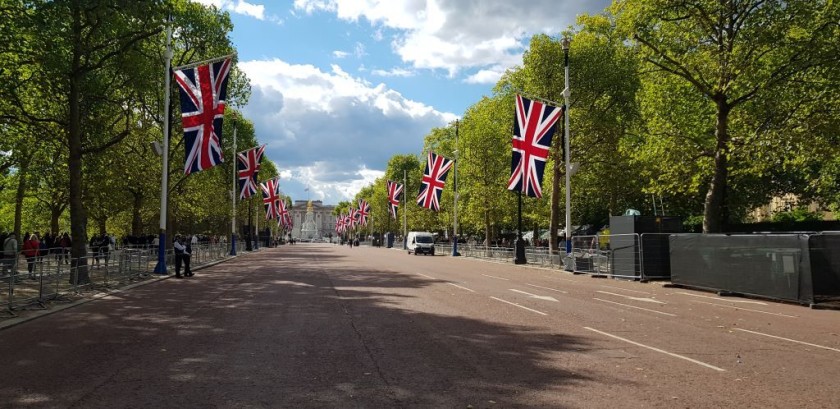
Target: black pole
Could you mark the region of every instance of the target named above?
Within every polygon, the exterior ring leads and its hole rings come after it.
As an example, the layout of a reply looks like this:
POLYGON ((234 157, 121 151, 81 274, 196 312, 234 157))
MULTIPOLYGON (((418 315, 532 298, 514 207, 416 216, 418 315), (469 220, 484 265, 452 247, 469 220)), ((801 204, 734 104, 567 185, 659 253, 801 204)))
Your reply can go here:
POLYGON ((522 236, 522 193, 520 190, 518 193, 518 223, 517 238, 515 242, 515 253, 514 264, 526 264, 525 249, 524 242, 522 236))
POLYGON ((248 231, 246 236, 247 238, 246 247, 246 251, 251 251, 253 250, 252 245, 252 208, 250 200, 248 203, 248 231))

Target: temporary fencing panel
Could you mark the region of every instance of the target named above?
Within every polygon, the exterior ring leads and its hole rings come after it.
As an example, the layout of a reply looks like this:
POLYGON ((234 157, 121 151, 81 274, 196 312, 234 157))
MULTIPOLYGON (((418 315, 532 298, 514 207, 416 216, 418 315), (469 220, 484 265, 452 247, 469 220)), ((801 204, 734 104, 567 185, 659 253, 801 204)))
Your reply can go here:
POLYGON ((671 280, 673 284, 758 296, 810 304, 814 302, 812 286, 810 260, 807 234, 763 234, 741 235, 705 234, 671 234, 670 241, 671 280))
POLYGON ((810 235, 809 241, 814 298, 818 300, 840 300, 840 234, 828 234, 810 235))

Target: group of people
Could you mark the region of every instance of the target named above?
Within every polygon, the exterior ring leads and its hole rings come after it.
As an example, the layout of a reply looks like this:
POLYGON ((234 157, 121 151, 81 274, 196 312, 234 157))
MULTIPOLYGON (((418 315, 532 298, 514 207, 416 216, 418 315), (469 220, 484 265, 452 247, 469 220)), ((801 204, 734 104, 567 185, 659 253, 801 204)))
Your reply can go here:
MULTIPOLYGON (((15 233, 0 233, 0 274, 16 276, 18 258, 21 254, 26 258, 28 276, 31 280, 37 278, 37 264, 42 261, 45 256, 54 255, 58 263, 69 263, 72 242, 68 233, 58 234, 45 233, 42 238, 38 232, 31 233, 27 232, 20 242, 15 233)), ((193 246, 203 242, 214 242, 219 239, 213 236, 205 236, 191 235, 183 236, 179 234, 175 236, 173 244, 175 259, 176 278, 190 277, 194 275, 190 266, 191 257, 193 253, 193 246)), ((92 237, 87 244, 91 255, 92 265, 99 266, 102 262, 107 268, 111 253, 115 248, 116 242, 113 236, 103 233, 92 237)))
POLYGON ((36 265, 43 260, 43 256, 54 255, 58 263, 69 262, 69 258, 70 248, 72 243, 68 233, 58 234, 53 234, 47 233, 41 238, 39 232, 30 233, 26 232, 21 242, 18 242, 16 235, 13 232, 0 234, 0 240, 3 244, 2 249, 2 274, 10 274, 14 271, 17 262, 18 254, 22 254, 26 258, 28 277, 32 279, 36 278, 36 265))

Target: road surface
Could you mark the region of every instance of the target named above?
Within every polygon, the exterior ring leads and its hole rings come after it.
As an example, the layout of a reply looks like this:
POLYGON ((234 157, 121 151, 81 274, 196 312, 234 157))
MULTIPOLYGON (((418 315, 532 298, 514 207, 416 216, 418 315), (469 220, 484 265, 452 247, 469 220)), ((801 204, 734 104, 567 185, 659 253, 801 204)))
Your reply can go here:
POLYGON ((0 406, 14 408, 670 408, 840 408, 840 313, 753 299, 719 297, 711 293, 633 282, 577 276, 554 270, 446 256, 414 256, 395 249, 299 244, 247 254, 199 271, 193 279, 158 281, 0 330, 0 406))

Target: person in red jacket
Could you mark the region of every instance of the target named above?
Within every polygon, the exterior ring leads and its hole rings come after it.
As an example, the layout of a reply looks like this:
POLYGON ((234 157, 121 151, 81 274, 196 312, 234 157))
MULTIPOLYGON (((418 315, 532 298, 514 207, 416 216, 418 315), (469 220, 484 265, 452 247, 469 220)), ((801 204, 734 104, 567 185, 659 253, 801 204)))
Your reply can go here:
POLYGON ((35 262, 39 252, 40 243, 37 234, 29 234, 28 231, 24 237, 22 251, 27 261, 28 276, 31 280, 35 278, 35 262))

